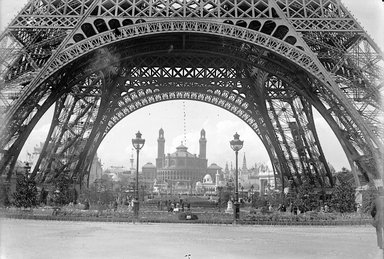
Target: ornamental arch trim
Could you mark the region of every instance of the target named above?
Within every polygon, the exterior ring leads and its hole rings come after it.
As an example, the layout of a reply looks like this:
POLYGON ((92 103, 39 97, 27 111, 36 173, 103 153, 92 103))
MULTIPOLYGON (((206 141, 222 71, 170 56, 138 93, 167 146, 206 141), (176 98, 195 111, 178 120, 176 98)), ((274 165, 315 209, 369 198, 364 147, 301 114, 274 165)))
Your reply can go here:
POLYGON ((367 141, 367 143, 373 150, 374 148, 372 141, 378 145, 380 143, 375 135, 364 123, 355 110, 352 104, 345 98, 337 87, 332 86, 332 81, 327 77, 327 73, 320 63, 297 46, 296 47, 273 36, 257 31, 242 27, 229 24, 202 20, 168 20, 164 21, 153 21, 143 22, 118 28, 119 32, 118 34, 113 30, 102 32, 88 38, 72 45, 68 45, 62 52, 58 53, 53 61, 42 71, 40 76, 34 78, 39 82, 31 83, 26 90, 18 100, 16 105, 12 106, 6 116, 5 121, 9 121, 11 116, 15 113, 15 109, 22 104, 33 90, 33 87, 41 83, 60 69, 82 56, 94 50, 126 39, 131 39, 151 35, 167 33, 197 33, 222 36, 252 44, 258 46, 275 53, 294 63, 318 79, 327 90, 333 94, 335 98, 339 99, 342 104, 358 126, 371 141, 367 141))
MULTIPOLYGON (((325 78, 320 66, 312 57, 297 47, 280 39, 285 29, 277 25, 273 28, 280 28, 280 32, 275 35, 272 30, 262 29, 266 26, 260 26, 261 32, 244 27, 223 23, 209 21, 185 20, 172 20, 170 21, 141 21, 138 23, 118 28, 118 33, 115 29, 106 31, 105 26, 98 22, 99 30, 94 31, 96 34, 91 33, 78 42, 68 46, 63 50, 56 54, 56 58, 49 65, 46 70, 42 71, 42 76, 37 76, 35 80, 37 80, 34 85, 40 85, 55 73, 59 72, 64 67, 93 51, 112 44, 129 39, 139 38, 151 35, 173 33, 191 33, 221 36, 260 47, 267 51, 274 53, 294 63, 301 68, 308 72, 321 83, 317 87, 324 87, 323 96, 329 93, 334 97, 339 99, 338 103, 347 113, 352 111, 340 94, 339 92, 335 91, 325 78), (272 36, 262 32, 272 33, 272 36)), ((12 111, 21 105, 22 103, 34 89, 29 88, 18 101, 19 105, 15 105, 7 115, 12 115, 12 111)), ((362 124, 358 119, 352 116, 355 124, 362 124)), ((366 145, 371 147, 374 145, 368 140, 366 145)), ((293 37, 288 33, 283 37, 293 37)), ((86 30, 87 26, 83 26, 84 30, 86 30)), ((363 134, 366 138, 368 134, 363 134)), ((29 86, 33 87, 33 83, 29 86)))

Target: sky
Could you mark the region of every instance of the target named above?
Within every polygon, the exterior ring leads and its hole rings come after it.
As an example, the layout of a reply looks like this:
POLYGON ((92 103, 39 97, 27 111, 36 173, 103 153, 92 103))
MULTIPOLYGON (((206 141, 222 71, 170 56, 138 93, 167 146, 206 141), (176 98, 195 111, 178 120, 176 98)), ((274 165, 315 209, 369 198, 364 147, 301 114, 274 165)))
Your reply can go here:
MULTIPOLYGON (((270 163, 266 150, 257 136, 250 127, 237 117, 223 109, 209 104, 193 101, 168 101, 151 105, 141 109, 128 116, 113 128, 101 144, 98 150, 98 155, 105 169, 111 166, 119 166, 130 167, 129 159, 133 153, 131 141, 137 131, 141 132, 146 142, 140 153, 140 166, 148 162, 155 164, 155 159, 157 155, 157 140, 159 128, 164 128, 165 141, 165 153, 173 153, 178 145, 186 139, 186 145, 190 153, 199 154, 199 139, 201 129, 205 129, 207 141, 207 152, 208 164, 215 163, 222 167, 227 163, 234 165, 235 156, 229 144, 235 132, 240 133, 240 139, 244 141, 244 146, 240 153, 240 167, 243 162, 244 154, 246 157, 248 168, 257 163, 270 163), (184 123, 187 133, 184 137, 184 123)), ((384 3, 380 0, 343 0, 343 2, 358 21, 383 51, 384 47, 384 35, 382 27, 384 23, 384 3)), ((326 123, 320 116, 316 116, 315 121, 320 140, 327 160, 338 170, 344 167, 349 167, 348 163, 343 151, 336 138, 326 123)), ((27 159, 27 152, 31 152, 36 144, 44 140, 48 131, 52 113, 52 108, 35 127, 21 153, 19 159, 23 161, 27 159)), ((27 2, 26 0, 13 1, 9 0, 0 0, 0 30, 2 32, 27 2)))

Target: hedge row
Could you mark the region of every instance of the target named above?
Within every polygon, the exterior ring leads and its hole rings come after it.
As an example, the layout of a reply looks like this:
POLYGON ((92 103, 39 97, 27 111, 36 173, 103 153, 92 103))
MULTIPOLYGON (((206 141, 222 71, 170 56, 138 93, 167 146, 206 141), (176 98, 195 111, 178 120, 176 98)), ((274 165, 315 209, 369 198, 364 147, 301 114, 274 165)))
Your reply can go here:
MULTIPOLYGON (((0 211, 0 217, 6 218, 27 219, 48 220, 71 221, 90 221, 113 222, 129 222, 152 223, 189 223, 212 224, 233 224, 233 215, 229 214, 211 213, 190 213, 194 215, 190 220, 185 217, 181 217, 182 213, 152 212, 140 212, 139 219, 135 219, 132 212, 128 211, 120 212, 116 211, 100 212, 96 210, 83 210, 77 211, 46 209, 37 209, 29 211, 22 210, 0 211)), ((307 215, 303 215, 279 214, 275 213, 270 215, 259 214, 255 215, 245 214, 241 214, 240 219, 235 223, 245 225, 333 225, 370 225, 373 220, 368 217, 357 217, 356 215, 348 217, 338 217, 335 215, 330 215, 329 218, 318 218, 307 215)))

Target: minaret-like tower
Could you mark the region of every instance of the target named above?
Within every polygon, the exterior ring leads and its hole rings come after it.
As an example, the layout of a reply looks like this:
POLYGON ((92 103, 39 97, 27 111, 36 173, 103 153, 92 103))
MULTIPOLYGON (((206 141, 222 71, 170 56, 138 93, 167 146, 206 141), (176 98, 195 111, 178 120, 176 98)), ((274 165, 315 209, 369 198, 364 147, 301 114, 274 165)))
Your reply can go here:
POLYGON ((134 167, 134 163, 133 152, 133 148, 132 151, 130 161, 130 168, 131 172, 136 171, 136 169, 134 167))
POLYGON ((219 185, 220 175, 219 170, 217 170, 215 177, 215 186, 217 187, 219 185))
POLYGON ((242 174, 247 172, 249 170, 247 169, 246 160, 245 154, 244 152, 243 163, 241 172, 242 174))
POLYGON ((228 166, 228 162, 226 162, 225 171, 224 171, 226 175, 228 175, 229 177, 230 171, 228 166))
POLYGON ((156 165, 157 169, 163 168, 164 164, 165 146, 164 130, 162 128, 159 130, 158 145, 158 153, 156 161, 156 165))
POLYGON ((205 130, 203 129, 202 128, 199 142, 200 144, 200 149, 199 158, 204 159, 206 159, 206 145, 207 141, 205 137, 205 130))

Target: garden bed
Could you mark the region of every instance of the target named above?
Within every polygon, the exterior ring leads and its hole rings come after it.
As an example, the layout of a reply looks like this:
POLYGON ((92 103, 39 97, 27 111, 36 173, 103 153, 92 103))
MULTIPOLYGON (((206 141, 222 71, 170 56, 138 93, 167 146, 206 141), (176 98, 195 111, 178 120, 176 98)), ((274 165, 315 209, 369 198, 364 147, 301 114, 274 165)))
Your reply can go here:
MULTIPOLYGON (((153 223, 189 223, 212 224, 233 224, 233 215, 220 212, 200 212, 196 211, 184 213, 172 213, 164 211, 140 211, 138 219, 135 219, 131 210, 126 208, 120 208, 116 211, 112 210, 85 210, 67 206, 61 208, 49 207, 30 209, 20 209, 14 208, 0 209, 0 217, 7 218, 26 219, 49 220, 74 221, 89 221, 112 222, 130 222, 153 223), (193 220, 185 215, 194 215, 193 220)), ((370 225, 372 221, 369 215, 353 213, 346 214, 328 213, 317 213, 311 212, 298 215, 294 215, 290 213, 281 213, 277 212, 264 214, 260 213, 249 213, 241 212, 240 219, 235 223, 247 225, 341 225, 370 225)))

